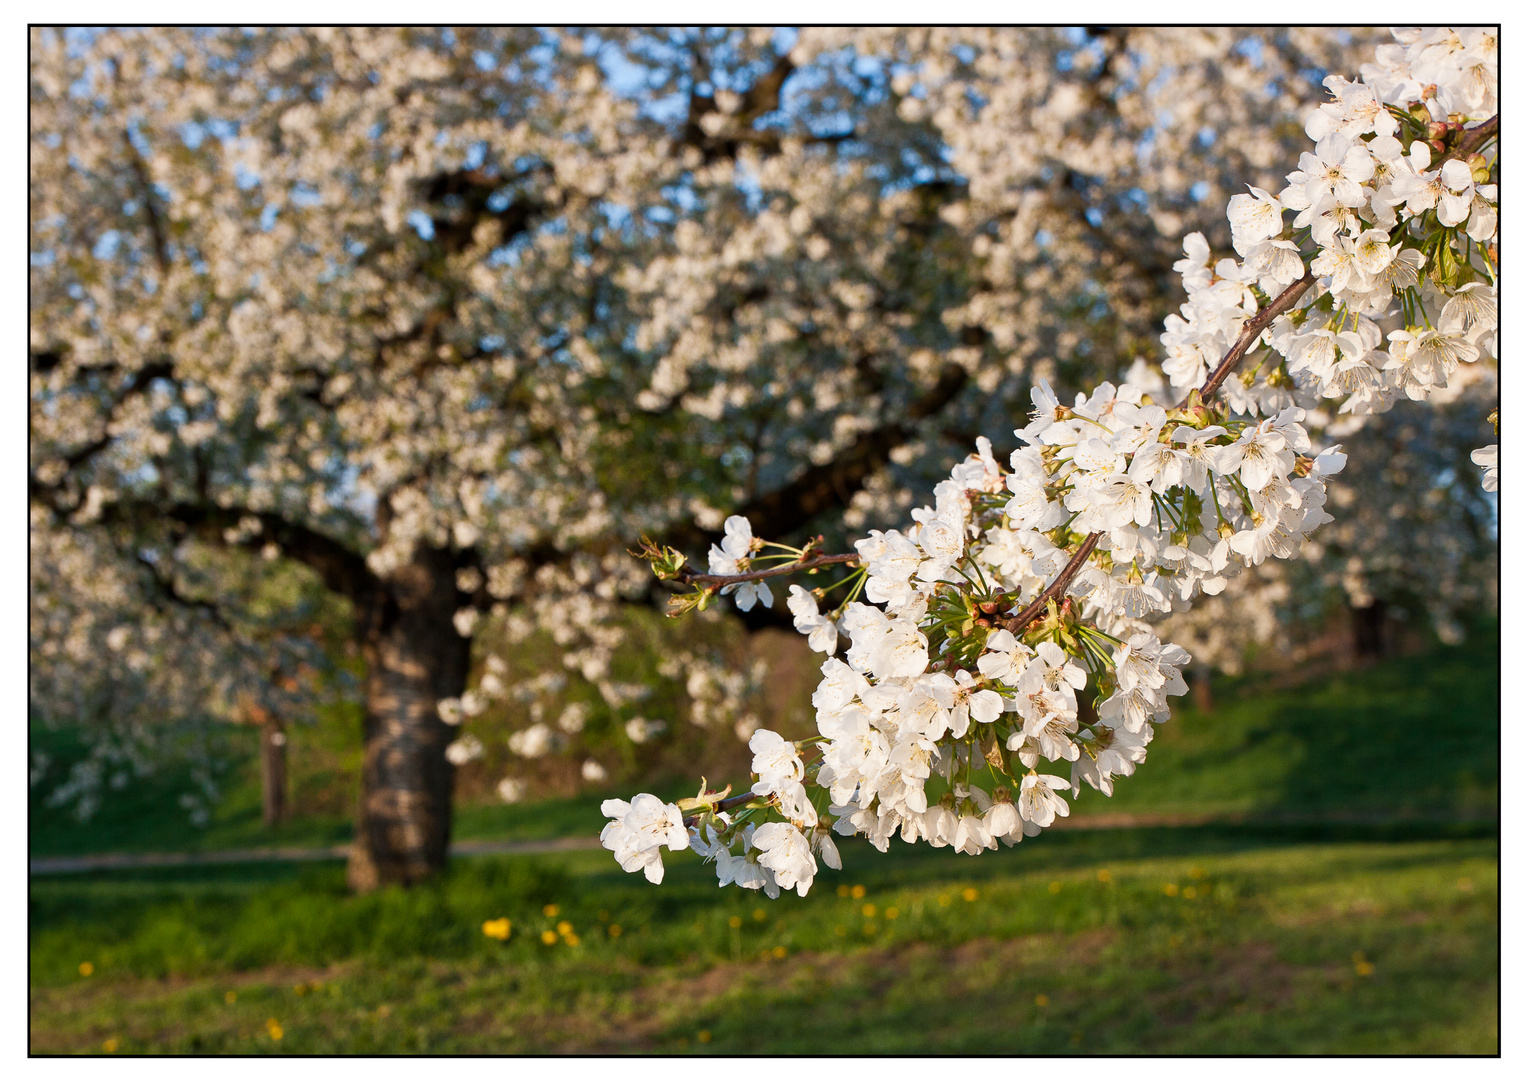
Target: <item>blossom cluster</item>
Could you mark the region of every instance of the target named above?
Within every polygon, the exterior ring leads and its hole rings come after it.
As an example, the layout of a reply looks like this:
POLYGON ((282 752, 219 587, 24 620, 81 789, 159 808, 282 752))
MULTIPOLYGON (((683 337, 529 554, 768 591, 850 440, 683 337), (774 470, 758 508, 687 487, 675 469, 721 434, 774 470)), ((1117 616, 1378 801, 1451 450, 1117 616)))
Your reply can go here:
MULTIPOLYGON (((1340 445, 1317 449, 1304 422, 1323 399, 1342 398, 1340 410, 1362 416, 1442 387, 1458 364, 1476 361, 1495 327, 1495 190, 1485 158, 1457 156, 1473 125, 1495 111, 1495 40, 1483 31, 1401 31, 1357 83, 1328 79, 1334 99, 1312 115, 1305 130, 1316 142, 1278 197, 1256 187, 1227 206, 1237 258, 1214 261, 1204 236, 1191 233, 1179 264, 1189 299, 1162 334, 1172 391, 1159 394, 1139 365, 1119 386, 1107 381, 1066 406, 1042 379, 1032 393, 1033 413, 1004 469, 983 437, 903 530, 875 531, 855 544, 858 564, 844 599, 824 614, 825 590, 791 585, 788 607, 813 649, 828 654, 814 698, 818 735, 797 744, 767 730, 753 734, 752 791, 732 802, 708 791, 667 809, 670 820, 686 812, 691 847, 716 865, 721 884, 805 894, 822 860, 837 862, 830 834, 862 835, 884 852, 894 836, 975 854, 1033 836, 1067 815, 1085 783, 1107 795, 1144 760, 1156 724, 1169 719, 1169 697, 1185 693, 1186 650, 1160 640, 1146 621, 1222 591, 1245 568, 1296 556, 1305 538, 1326 521, 1327 480, 1347 463, 1340 445), (1267 350, 1249 375, 1228 380, 1223 401, 1213 396, 1253 336, 1267 350), (1382 339, 1380 323, 1398 302, 1407 323, 1382 339)), ((745 518, 734 516, 711 560, 712 575, 743 574, 761 545, 745 518)), ((606 846, 616 850, 639 821, 614 801, 606 846)), ((733 583, 743 607, 770 596, 762 580, 733 583)))
MULTIPOLYGON (((1491 29, 1399 29, 1396 43, 1381 46, 1356 83, 1336 74, 1324 80, 1334 99, 1310 115, 1304 130, 1315 142, 1277 195, 1256 187, 1231 198, 1228 211, 1237 258, 1214 259, 1202 233, 1189 234, 1176 269, 1182 274, 1189 301, 1165 323, 1163 370, 1181 394, 1198 385, 1263 303, 1310 274, 1318 280, 1296 309, 1279 317, 1260 338, 1270 351, 1244 375, 1226 382, 1226 398, 1237 413, 1275 415, 1295 405, 1312 410, 1331 400, 1339 413, 1361 416, 1384 411, 1402 397, 1418 400, 1445 389, 1457 368, 1494 353, 1497 322, 1497 190, 1493 161, 1478 151, 1455 157, 1450 153, 1496 114, 1497 41, 1491 29), (1380 325, 1399 303, 1402 324, 1386 334, 1380 325)), ((1476 451, 1489 490, 1495 487, 1495 446, 1476 451)))

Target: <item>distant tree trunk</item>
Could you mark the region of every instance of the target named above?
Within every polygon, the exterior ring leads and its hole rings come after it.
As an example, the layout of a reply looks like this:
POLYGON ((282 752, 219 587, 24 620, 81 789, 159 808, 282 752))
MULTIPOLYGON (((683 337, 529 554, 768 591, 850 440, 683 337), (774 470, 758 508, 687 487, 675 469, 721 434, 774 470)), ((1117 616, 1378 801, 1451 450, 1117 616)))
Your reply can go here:
POLYGON ((458 634, 452 621, 460 599, 455 587, 455 569, 450 551, 422 548, 411 562, 382 580, 377 595, 357 623, 367 666, 361 794, 347 876, 352 887, 363 892, 388 884, 412 884, 444 868, 450 841, 453 771, 443 752, 453 737, 451 730, 438 716, 437 701, 464 692, 470 657, 470 642, 458 634))
POLYGON ((1191 684, 1194 704, 1197 710, 1203 713, 1214 712, 1214 700, 1211 669, 1207 667, 1193 667, 1191 671, 1191 684))
POLYGON ((283 726, 277 717, 269 716, 260 728, 262 796, 262 816, 265 826, 272 827, 284 820, 286 813, 286 747, 287 741, 283 726))
POLYGON ((1377 598, 1366 607, 1351 608, 1355 657, 1362 659, 1377 659, 1387 654, 1386 628, 1387 603, 1377 598))

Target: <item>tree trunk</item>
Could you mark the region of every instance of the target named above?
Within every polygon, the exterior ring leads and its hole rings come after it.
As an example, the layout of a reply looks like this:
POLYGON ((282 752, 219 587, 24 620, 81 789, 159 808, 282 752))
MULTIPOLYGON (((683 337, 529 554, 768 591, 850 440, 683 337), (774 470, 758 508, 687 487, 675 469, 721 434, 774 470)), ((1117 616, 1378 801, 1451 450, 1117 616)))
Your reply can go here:
POLYGON ((262 796, 262 815, 265 826, 274 827, 286 817, 286 737, 281 722, 274 717, 269 717, 260 729, 262 796))
POLYGON ((1387 654, 1386 629, 1387 604, 1384 600, 1376 599, 1366 607, 1351 608, 1353 627, 1355 656, 1361 660, 1374 660, 1387 654))
POLYGON ((470 657, 470 642, 458 634, 452 620, 461 598, 455 589, 455 569, 450 551, 420 548, 413 561, 382 580, 378 595, 357 623, 368 671, 365 689, 364 749, 361 794, 347 876, 352 887, 363 892, 388 884, 410 884, 441 870, 445 864, 450 841, 453 771, 443 752, 453 737, 451 729, 438 718, 437 701, 464 692, 470 657))
POLYGON ((1212 683, 1212 670, 1207 667, 1193 667, 1190 673, 1190 680, 1194 704, 1199 712, 1207 714, 1214 711, 1214 699, 1212 683))

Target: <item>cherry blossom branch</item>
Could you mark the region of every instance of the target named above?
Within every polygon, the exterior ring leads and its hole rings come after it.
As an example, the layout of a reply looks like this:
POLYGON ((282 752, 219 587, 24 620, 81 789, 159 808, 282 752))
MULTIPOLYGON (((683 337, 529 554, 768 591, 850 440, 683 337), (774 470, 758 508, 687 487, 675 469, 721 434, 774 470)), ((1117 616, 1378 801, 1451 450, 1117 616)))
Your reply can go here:
MULTIPOLYGON (((1316 279, 1308 270, 1303 277, 1289 286, 1247 323, 1238 339, 1226 353, 1198 392, 1201 400, 1209 400, 1238 365, 1252 345, 1275 318, 1292 308, 1316 279)), ((1017 615, 999 624, 1013 633, 1020 633, 1044 611, 1049 603, 1061 595, 1092 554, 1102 534, 1096 532, 1088 535, 1076 553, 1047 588, 1017 615)))
POLYGON ((1101 534, 1093 533, 1088 535, 1076 553, 1047 588, 1017 615, 998 624, 1017 635, 1045 610, 1050 601, 1059 597, 1084 564, 1095 548, 1101 534))
MULTIPOLYGON (((1237 340, 1224 355, 1198 392, 1200 400, 1207 402, 1233 372, 1252 346, 1277 317, 1292 309, 1315 282, 1315 275, 1308 269, 1305 275, 1282 291, 1247 322, 1237 340)), ((1077 552, 1047 588, 1019 614, 998 624, 1018 634, 1044 611, 1048 603, 1061 595, 1094 550, 1101 534, 1092 532, 1085 540, 1077 552)), ((1494 116, 1477 127, 1464 131, 1460 142, 1441 159, 1466 158, 1497 137, 1500 117, 1494 116)))
POLYGON ((1267 327, 1280 315, 1293 308, 1304 294, 1315 282, 1314 274, 1308 269, 1304 276, 1290 285, 1246 323, 1241 334, 1199 390, 1199 396, 1202 401, 1207 401, 1213 396, 1267 327))

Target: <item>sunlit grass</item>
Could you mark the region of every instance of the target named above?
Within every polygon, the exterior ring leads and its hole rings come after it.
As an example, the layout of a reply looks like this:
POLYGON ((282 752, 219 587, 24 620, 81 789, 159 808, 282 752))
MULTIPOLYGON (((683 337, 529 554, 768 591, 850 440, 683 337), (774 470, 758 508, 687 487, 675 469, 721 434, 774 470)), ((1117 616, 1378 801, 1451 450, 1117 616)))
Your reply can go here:
POLYGON ((99 1052, 110 1037, 125 1051, 441 1052, 624 1049, 701 1052, 1231 1052, 1380 1051, 1495 1052, 1497 868, 1493 841, 1255 846, 1179 833, 1162 838, 1171 855, 1111 853, 1110 837, 1062 838, 976 859, 928 851, 883 858, 858 852, 804 900, 717 889, 693 860, 676 865, 662 889, 613 871, 598 854, 467 863, 442 886, 351 898, 306 881, 132 881, 51 883, 32 937, 33 1050, 99 1052), (508 920, 505 937, 483 933, 488 920, 508 920))

